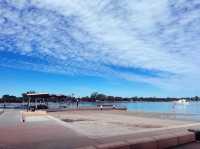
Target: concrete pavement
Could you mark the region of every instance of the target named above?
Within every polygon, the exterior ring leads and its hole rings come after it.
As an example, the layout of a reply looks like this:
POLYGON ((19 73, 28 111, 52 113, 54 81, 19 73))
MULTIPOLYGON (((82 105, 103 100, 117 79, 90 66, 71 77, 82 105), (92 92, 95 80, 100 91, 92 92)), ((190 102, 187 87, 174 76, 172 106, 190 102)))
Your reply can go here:
POLYGON ((200 149, 200 143, 199 142, 195 142, 195 143, 188 144, 176 147, 170 149, 200 149))
POLYGON ((0 128, 5 127, 12 126, 10 127, 15 126, 16 126, 20 124, 21 122, 21 118, 20 111, 18 110, 14 110, 8 109, 10 110, 5 110, 5 112, 0 115, 0 128))
POLYGON ((85 146, 92 144, 94 144, 94 141, 90 139, 85 136, 79 134, 72 130, 68 128, 64 127, 57 122, 51 119, 45 120, 44 122, 41 118, 39 121, 33 121, 22 123, 21 118, 20 111, 14 110, 8 110, 10 111, 5 111, 0 117, 0 149, 53 149, 57 148, 58 149, 70 149, 78 147, 85 146))
MULTIPOLYGON (((105 138, 92 139, 84 135, 79 133, 65 125, 63 121, 54 118, 49 116, 29 117, 24 124, 21 119, 21 114, 19 110, 6 110, 0 117, 0 149, 72 149, 87 146, 107 143, 126 140, 130 138, 135 139, 154 136, 158 135, 173 134, 180 132, 188 131, 185 127, 175 128, 167 130, 151 131, 146 131, 129 135, 118 136, 105 138)), ((199 147, 197 143, 192 143, 194 144, 184 145, 184 149, 195 149, 199 147)), ((191 127, 200 127, 198 126, 194 126, 188 125, 191 127)), ((176 149, 181 149, 183 148, 177 147, 176 149)))

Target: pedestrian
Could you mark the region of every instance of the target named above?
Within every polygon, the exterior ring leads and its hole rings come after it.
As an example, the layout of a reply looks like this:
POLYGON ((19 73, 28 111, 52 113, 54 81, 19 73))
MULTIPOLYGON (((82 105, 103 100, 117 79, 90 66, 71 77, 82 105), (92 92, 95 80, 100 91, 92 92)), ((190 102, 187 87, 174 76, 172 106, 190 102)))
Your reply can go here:
POLYGON ((79 106, 79 100, 77 98, 77 110, 79 106))
POLYGON ((103 109, 103 105, 101 105, 100 108, 101 111, 103 109))
POLYGON ((6 107, 6 105, 4 101, 4 106, 3 111, 5 111, 6 107))

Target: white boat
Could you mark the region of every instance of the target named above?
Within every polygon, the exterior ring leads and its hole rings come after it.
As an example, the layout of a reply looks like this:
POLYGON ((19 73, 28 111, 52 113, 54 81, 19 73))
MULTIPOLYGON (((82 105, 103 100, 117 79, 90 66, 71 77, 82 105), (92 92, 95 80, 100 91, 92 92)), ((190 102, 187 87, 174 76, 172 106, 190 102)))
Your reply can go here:
POLYGON ((178 104, 188 104, 189 102, 185 99, 181 99, 176 102, 178 104))

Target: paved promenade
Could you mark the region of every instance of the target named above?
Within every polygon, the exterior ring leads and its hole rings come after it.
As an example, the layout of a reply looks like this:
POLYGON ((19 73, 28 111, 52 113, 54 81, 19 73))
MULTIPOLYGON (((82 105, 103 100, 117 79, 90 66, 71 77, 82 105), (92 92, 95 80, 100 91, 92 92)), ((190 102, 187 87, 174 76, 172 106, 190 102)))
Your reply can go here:
POLYGON ((171 148, 174 149, 200 149, 200 143, 192 143, 190 144, 189 144, 177 147, 171 148))
MULTIPOLYGON (((135 139, 146 137, 148 137, 170 133, 171 134, 178 132, 182 132, 187 131, 186 126, 174 127, 174 128, 155 130, 157 129, 152 129, 149 131, 145 131, 137 132, 134 134, 124 135, 112 137, 90 138, 86 135, 75 130, 65 125, 65 122, 50 116, 43 116, 31 117, 27 118, 25 123, 22 122, 22 118, 21 114, 19 110, 6 110, 0 117, 0 149, 72 149, 80 147, 92 145, 101 144, 118 141, 122 141, 128 138, 135 139)), ((199 149, 200 145, 196 143, 186 145, 179 147, 173 149, 199 149)), ((188 127, 197 128, 200 126, 197 124, 189 124, 188 127)))
POLYGON ((5 111, 1 116, 0 114, 0 128, 9 127, 13 127, 17 126, 21 124, 21 118, 20 111, 18 110, 9 110, 5 111))
POLYGON ((64 127, 57 122, 51 119, 40 118, 40 119, 29 122, 24 123, 22 122, 21 121, 20 111, 13 110, 9 110, 4 113, 0 116, 0 149, 56 149, 69 149, 78 147, 82 146, 86 146, 94 143, 93 140, 89 139, 85 136, 79 134, 68 128, 64 127))

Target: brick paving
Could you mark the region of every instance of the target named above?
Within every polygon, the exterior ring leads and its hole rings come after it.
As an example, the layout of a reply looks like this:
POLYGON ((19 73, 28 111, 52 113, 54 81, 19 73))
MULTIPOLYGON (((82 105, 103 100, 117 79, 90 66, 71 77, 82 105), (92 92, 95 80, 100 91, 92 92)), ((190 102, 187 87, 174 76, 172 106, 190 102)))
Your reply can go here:
POLYGON ((184 145, 172 148, 170 149, 200 149, 200 143, 196 142, 193 143, 184 145))
POLYGON ((28 122, 24 123, 20 121, 20 112, 18 111, 8 111, 1 115, 0 118, 0 149, 48 149, 69 149, 87 145, 94 144, 94 141, 86 137, 79 134, 68 128, 64 127, 55 121, 49 119, 49 121, 39 122, 28 122))

